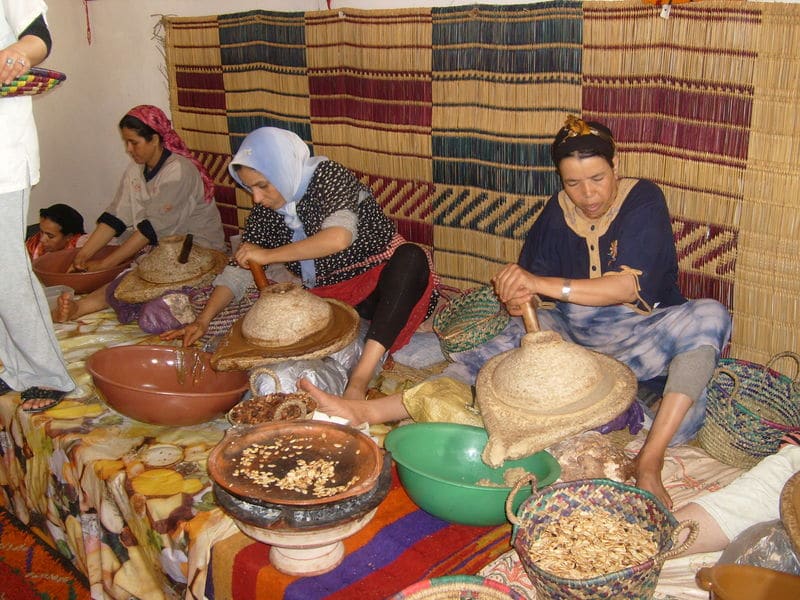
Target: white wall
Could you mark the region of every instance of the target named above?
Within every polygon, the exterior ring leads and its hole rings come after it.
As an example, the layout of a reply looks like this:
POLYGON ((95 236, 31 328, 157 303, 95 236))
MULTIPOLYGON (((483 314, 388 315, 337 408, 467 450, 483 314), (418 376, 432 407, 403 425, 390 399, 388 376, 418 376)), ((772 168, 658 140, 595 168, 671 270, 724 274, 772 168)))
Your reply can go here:
MULTIPOLYGON (((87 40, 87 20, 81 0, 48 0, 47 18, 54 40, 53 52, 42 65, 66 73, 68 79, 52 92, 34 98, 34 110, 38 126, 41 149, 42 175, 40 183, 33 188, 28 223, 38 222, 38 209, 56 202, 67 202, 82 212, 89 227, 110 201, 128 159, 120 142, 117 123, 130 107, 144 103, 157 105, 169 113, 168 89, 158 42, 152 37, 160 15, 197 16, 236 12, 254 9, 300 11, 328 9, 325 0, 127 0, 97 0, 88 2, 91 45, 87 40)), ((444 6, 470 4, 476 0, 332 0, 332 9, 347 6, 364 9, 379 9, 414 6, 444 6)), ((483 0, 483 4, 523 4, 531 0, 483 0)))

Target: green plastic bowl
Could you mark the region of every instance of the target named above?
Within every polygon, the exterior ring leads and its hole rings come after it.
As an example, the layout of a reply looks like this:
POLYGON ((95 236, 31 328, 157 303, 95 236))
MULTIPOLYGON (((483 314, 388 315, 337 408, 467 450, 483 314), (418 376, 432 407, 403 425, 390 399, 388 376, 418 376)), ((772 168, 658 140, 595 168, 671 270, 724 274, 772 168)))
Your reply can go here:
MULTIPOLYGON (((430 422, 405 425, 392 430, 385 438, 384 445, 396 462, 399 478, 409 496, 424 511, 449 522, 475 526, 499 525, 507 522, 505 503, 512 488, 504 485, 503 473, 511 467, 521 467, 536 476, 538 488, 554 483, 560 473, 560 466, 554 457, 545 451, 520 459, 506 462, 500 468, 491 468, 482 461, 481 454, 488 440, 487 431, 482 428, 451 423, 430 422), (499 487, 477 485, 483 478, 503 486, 499 487)), ((512 506, 514 513, 531 492, 527 485, 514 498, 512 506)))

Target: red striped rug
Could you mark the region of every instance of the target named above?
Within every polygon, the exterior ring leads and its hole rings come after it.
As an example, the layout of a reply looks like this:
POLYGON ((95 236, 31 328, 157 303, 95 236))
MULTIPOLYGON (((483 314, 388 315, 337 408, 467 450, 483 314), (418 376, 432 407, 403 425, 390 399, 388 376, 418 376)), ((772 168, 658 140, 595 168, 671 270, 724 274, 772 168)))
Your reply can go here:
POLYGON ((288 600, 353 600, 376 600, 385 598, 422 579, 458 574, 473 574, 509 550, 510 525, 495 527, 474 527, 451 524, 429 515, 417 507, 402 488, 395 471, 391 489, 372 520, 359 532, 345 540, 346 555, 342 563, 330 572, 315 577, 292 577, 279 572, 269 562, 269 546, 252 540, 240 533, 214 545, 210 564, 207 595, 212 600, 266 600, 284 598, 288 600))
POLYGON ((0 597, 5 600, 88 600, 90 596, 85 577, 64 557, 24 525, 14 515, 0 508, 0 597))

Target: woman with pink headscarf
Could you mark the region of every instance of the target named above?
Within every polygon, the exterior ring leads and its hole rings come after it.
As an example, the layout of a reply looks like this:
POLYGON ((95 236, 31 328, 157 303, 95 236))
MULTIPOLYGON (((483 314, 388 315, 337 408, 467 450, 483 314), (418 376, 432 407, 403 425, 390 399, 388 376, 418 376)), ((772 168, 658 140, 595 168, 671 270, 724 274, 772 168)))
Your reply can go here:
POLYGON ((96 227, 74 261, 74 268, 96 270, 121 264, 149 245, 157 245, 159 237, 192 233, 196 244, 225 252, 224 234, 219 213, 213 201, 214 185, 202 164, 195 158, 175 131, 166 115, 157 106, 141 105, 130 110, 120 121, 119 128, 126 151, 133 160, 124 173, 113 201, 98 218, 96 227), (126 235, 125 241, 111 254, 104 259, 90 262, 91 258, 113 238, 126 235))
MULTIPOLYGON (((113 201, 97 220, 97 225, 73 261, 73 270, 101 270, 123 263, 147 247, 157 245, 159 240, 168 236, 192 234, 195 245, 225 252, 226 248, 221 218, 214 200, 214 185, 205 168, 193 155, 175 131, 163 111, 152 105, 140 105, 131 109, 119 122, 120 132, 126 151, 133 160, 123 174, 113 201), (101 259, 92 258, 116 236, 123 241, 113 252, 101 259)), ((106 307, 105 287, 77 301, 62 297, 54 317, 58 321, 66 321, 106 307)))

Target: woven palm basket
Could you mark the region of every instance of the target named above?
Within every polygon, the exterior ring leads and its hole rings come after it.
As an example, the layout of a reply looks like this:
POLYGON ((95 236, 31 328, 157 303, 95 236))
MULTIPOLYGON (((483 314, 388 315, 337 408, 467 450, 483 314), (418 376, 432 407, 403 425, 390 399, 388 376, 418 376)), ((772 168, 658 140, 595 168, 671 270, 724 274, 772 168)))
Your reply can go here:
MULTIPOLYGON (((677 522, 672 514, 652 494, 634 487, 607 479, 587 479, 551 485, 525 500, 514 516, 507 502, 507 515, 514 526, 512 544, 537 592, 537 599, 567 600, 626 599, 644 599, 652 597, 664 561, 682 552, 693 543, 697 535, 697 522, 691 521, 677 522), (540 537, 550 524, 579 513, 591 513, 623 519, 641 534, 655 542, 658 551, 647 559, 617 571, 582 579, 573 579, 560 576, 541 567, 530 553, 534 541, 540 537), (689 528, 688 537, 680 544, 676 543, 679 531, 689 528)), ((610 541, 612 533, 598 532, 593 535, 588 548, 588 553, 598 560, 621 550, 617 543, 610 541)), ((570 549, 581 546, 580 540, 563 538, 558 540, 559 545, 570 549)), ((565 557, 564 564, 581 565, 589 560, 586 556, 565 557)), ((522 478, 509 496, 511 499, 528 478, 522 478)))
POLYGON ((0 97, 9 97, 27 95, 35 95, 48 91, 66 79, 66 75, 60 72, 42 68, 35 67, 7 84, 3 83, 0 87, 0 97))
POLYGON ((387 600, 524 600, 523 596, 502 583, 476 576, 464 575, 455 575, 424 580, 411 585, 387 600))
POLYGON ((800 356, 792 352, 785 352, 774 355, 766 366, 738 359, 722 359, 707 389, 706 417, 703 426, 698 433, 698 441, 704 450, 721 462, 742 468, 752 467, 764 457, 774 453, 778 450, 781 437, 786 433, 800 430, 800 385, 797 378, 793 379, 771 368, 778 359, 789 357, 795 362, 800 377, 800 356))
POLYGON ((466 291, 452 299, 434 316, 433 329, 439 339, 444 356, 449 359, 451 353, 466 351, 486 342, 502 332, 510 318, 508 313, 495 294, 491 286, 480 286, 466 291))

